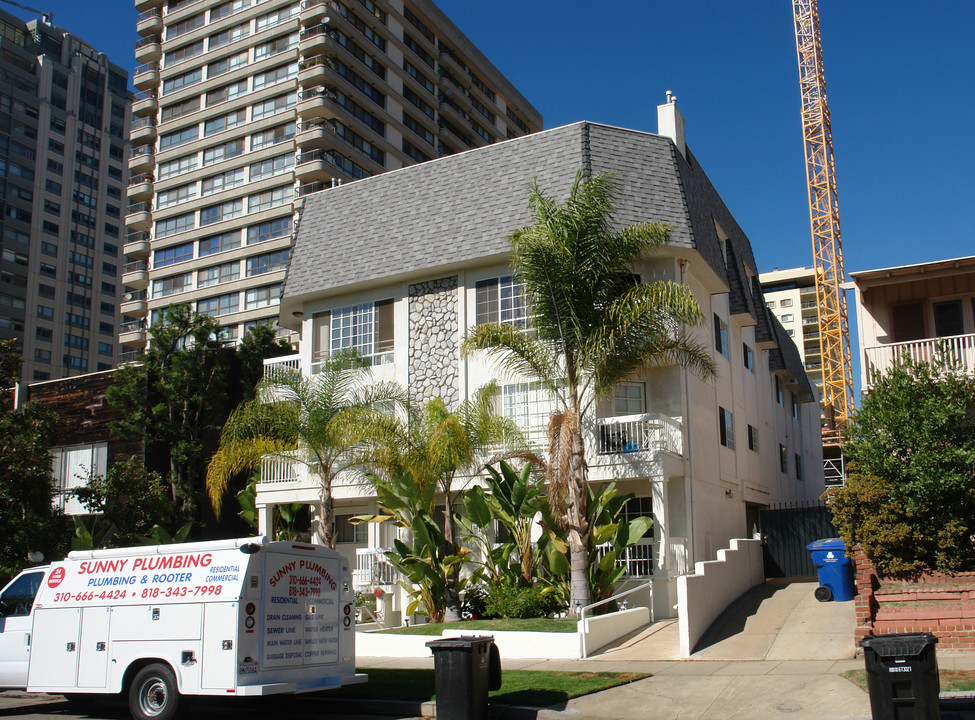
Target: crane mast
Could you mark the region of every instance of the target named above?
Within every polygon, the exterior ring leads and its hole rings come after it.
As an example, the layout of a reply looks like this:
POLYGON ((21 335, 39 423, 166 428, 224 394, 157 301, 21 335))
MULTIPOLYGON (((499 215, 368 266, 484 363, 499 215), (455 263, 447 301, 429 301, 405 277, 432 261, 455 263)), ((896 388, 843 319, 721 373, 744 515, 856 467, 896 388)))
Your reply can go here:
POLYGON ((841 284, 845 278, 842 252, 829 110, 826 96, 817 0, 793 0, 801 98, 801 109, 814 262, 823 382, 825 421, 823 432, 824 448, 839 448, 842 429, 847 425, 853 406, 853 385, 846 299, 841 284))

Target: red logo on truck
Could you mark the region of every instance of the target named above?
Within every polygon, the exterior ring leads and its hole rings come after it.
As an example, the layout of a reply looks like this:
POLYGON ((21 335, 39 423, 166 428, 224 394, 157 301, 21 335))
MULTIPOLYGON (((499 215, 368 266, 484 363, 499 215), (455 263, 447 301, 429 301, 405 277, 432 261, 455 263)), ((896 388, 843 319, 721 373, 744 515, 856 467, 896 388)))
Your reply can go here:
POLYGON ((51 573, 48 579, 47 583, 50 588, 56 588, 62 583, 65 577, 65 571, 63 566, 57 566, 51 573))

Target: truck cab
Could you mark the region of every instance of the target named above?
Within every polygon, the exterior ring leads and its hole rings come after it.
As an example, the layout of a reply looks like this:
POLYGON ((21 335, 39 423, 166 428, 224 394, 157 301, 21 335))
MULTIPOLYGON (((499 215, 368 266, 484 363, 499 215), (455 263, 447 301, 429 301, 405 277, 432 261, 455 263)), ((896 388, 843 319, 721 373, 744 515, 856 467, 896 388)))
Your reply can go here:
POLYGON ((0 689, 26 689, 30 652, 30 645, 32 629, 32 610, 35 598, 46 574, 48 567, 37 567, 23 572, 14 578, 0 593, 0 689))

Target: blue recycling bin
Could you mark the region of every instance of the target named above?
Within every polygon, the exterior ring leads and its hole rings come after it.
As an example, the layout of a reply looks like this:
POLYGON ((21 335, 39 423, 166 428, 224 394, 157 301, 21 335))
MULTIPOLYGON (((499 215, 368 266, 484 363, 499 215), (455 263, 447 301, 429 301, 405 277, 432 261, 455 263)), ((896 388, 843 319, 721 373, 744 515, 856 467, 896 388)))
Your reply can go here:
POLYGON ((847 555, 844 542, 839 537, 814 541, 806 546, 811 553, 813 563, 817 569, 819 585, 815 592, 816 599, 822 602, 834 600, 839 601, 848 601, 853 599, 856 593, 854 578, 854 570, 851 560, 847 555))

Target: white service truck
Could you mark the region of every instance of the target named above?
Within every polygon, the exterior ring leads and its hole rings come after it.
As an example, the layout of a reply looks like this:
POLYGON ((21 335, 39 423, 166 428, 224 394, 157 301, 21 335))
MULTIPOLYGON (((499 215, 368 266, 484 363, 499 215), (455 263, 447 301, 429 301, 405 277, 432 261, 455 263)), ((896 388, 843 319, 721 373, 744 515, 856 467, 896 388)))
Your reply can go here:
POLYGON ((355 603, 347 561, 327 547, 258 538, 73 552, 64 561, 23 571, 0 592, 0 688, 64 694, 72 699, 94 694, 127 693, 130 712, 136 720, 168 720, 176 714, 181 695, 247 696, 315 691, 367 680, 354 670, 355 603))

